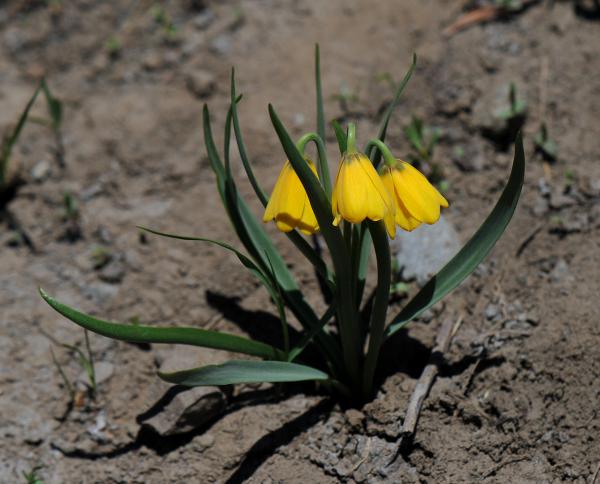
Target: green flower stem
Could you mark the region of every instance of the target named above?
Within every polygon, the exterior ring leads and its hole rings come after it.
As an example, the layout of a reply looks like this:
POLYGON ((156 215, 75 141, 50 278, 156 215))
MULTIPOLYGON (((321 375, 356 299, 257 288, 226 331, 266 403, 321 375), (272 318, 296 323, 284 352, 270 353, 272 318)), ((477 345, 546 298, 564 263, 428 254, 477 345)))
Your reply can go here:
POLYGON ((332 186, 325 145, 323 138, 316 133, 311 132, 304 135, 299 139, 296 145, 299 152, 304 156, 306 144, 311 141, 316 145, 319 158, 318 170, 321 181, 328 197, 331 197, 332 186))
POLYGON ((368 227, 371 234, 375 251, 377 263, 377 286, 371 314, 370 331, 370 336, 368 349, 363 372, 363 395, 366 400, 371 396, 373 386, 373 381, 384 333, 387 309, 389 304, 389 295, 391 279, 391 264, 389 243, 385 228, 382 222, 369 222, 368 227))
POLYGON ((346 153, 350 154, 357 153, 356 142, 356 127, 354 123, 349 123, 347 130, 347 140, 346 153))
POLYGON ((383 156, 384 162, 387 166, 392 167, 397 166, 397 161, 395 157, 394 157, 389 149, 381 140, 377 139, 370 139, 366 146, 367 153, 372 147, 378 149, 383 156))
POLYGON ((272 106, 269 104, 269 112, 275 129, 286 154, 306 190, 311 204, 332 258, 336 279, 336 299, 339 303, 339 322, 345 373, 358 389, 361 385, 360 378, 362 362, 362 345, 359 337, 358 318, 354 303, 354 295, 351 288, 349 269, 350 255, 347 250, 340 230, 332 224, 333 219, 330 199, 325 193, 321 185, 292 141, 272 106))

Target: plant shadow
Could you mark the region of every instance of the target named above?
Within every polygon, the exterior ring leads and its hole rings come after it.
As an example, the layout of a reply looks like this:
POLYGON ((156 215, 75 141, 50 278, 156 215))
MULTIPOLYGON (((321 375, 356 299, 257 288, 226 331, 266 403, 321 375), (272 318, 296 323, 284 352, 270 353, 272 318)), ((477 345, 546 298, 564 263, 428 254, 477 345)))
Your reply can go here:
MULTIPOLYGON (((61 452, 65 457, 92 460, 116 458, 143 448, 151 449, 159 456, 164 456, 188 444, 196 437, 210 430, 214 425, 225 417, 241 409, 271 403, 279 403, 295 395, 310 393, 310 384, 294 384, 285 386, 285 391, 279 386, 266 389, 250 390, 231 398, 224 409, 204 424, 190 431, 173 435, 162 435, 143 423, 159 413, 180 393, 189 389, 178 385, 171 387, 147 410, 137 416, 136 420, 141 426, 134 440, 124 445, 109 451, 92 452, 78 449, 72 450, 65 450, 51 443, 53 448, 61 452)), ((336 400, 326 397, 296 417, 258 439, 245 454, 244 459, 226 482, 231 483, 245 482, 278 448, 291 442, 295 438, 316 424, 334 408, 336 400)))

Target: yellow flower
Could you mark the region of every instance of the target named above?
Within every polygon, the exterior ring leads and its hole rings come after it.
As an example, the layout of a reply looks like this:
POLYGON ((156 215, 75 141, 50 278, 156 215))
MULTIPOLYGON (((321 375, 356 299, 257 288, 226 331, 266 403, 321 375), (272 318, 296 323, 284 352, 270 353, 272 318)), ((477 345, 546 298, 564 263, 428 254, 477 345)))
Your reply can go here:
MULTIPOLYGON (((264 212, 263 221, 268 222, 274 219, 278 229, 283 232, 288 232, 296 228, 306 234, 313 234, 319 230, 319 226, 305 190, 299 178, 290 163, 287 160, 279 176, 264 212)), ((315 176, 318 176, 314 165, 311 160, 306 159, 315 176)))
POLYGON ((337 226, 342 218, 352 223, 361 223, 366 218, 374 221, 383 220, 389 235, 393 238, 395 234, 394 219, 394 206, 390 195, 369 159, 363 153, 345 153, 340 163, 332 194, 332 207, 334 218, 333 224, 337 226))
POLYGON ((405 230, 412 231, 422 223, 431 224, 437 222, 440 216, 440 207, 448 208, 448 202, 428 180, 425 176, 410 164, 398 159, 395 167, 386 166, 381 177, 386 188, 392 195, 396 210, 395 215, 395 223, 405 230))

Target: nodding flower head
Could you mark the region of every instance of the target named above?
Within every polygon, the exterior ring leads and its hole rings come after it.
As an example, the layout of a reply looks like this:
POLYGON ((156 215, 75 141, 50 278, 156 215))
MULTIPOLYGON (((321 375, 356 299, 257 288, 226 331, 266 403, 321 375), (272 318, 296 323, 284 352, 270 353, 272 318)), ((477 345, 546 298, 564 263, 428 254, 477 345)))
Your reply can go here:
POLYGON ((437 222, 440 216, 441 207, 448 208, 448 202, 428 180, 421 172, 408 163, 401 160, 396 160, 395 164, 385 166, 381 178, 392 197, 395 208, 395 223, 404 230, 411 231, 423 223, 430 224, 437 222))
POLYGON ((343 156, 340 163, 332 194, 332 207, 334 218, 333 224, 337 226, 342 219, 352 223, 360 223, 366 219, 376 221, 383 220, 390 238, 395 236, 394 218, 394 207, 392 199, 370 160, 364 154, 357 152, 346 152, 343 156))
MULTIPOLYGON (((306 192, 299 178, 290 163, 287 160, 281 171, 265 210, 263 217, 263 222, 268 222, 274 220, 278 229, 283 232, 288 232, 296 228, 306 234, 313 234, 319 230, 317 221, 306 192)), ((306 160, 314 174, 318 176, 314 165, 310 159, 306 160)))

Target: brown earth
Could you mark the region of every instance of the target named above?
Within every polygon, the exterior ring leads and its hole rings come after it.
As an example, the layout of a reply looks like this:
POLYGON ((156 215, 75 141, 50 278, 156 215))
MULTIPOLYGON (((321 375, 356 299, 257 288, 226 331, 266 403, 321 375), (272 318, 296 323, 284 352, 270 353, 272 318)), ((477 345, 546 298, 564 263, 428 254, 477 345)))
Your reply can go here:
MULTIPOLYGON (((443 0, 373 1, 163 1, 167 19, 160 24, 154 2, 28 1, 0 4, 0 133, 15 122, 41 74, 64 104, 64 170, 56 162, 54 138, 45 126, 28 125, 14 155, 27 181, 7 207, 36 246, 32 251, 5 221, 0 226, 0 482, 23 482, 22 472, 41 466, 37 473, 45 483, 98 482, 470 482, 597 482, 600 461, 600 329, 598 325, 600 202, 600 24, 592 11, 584 14, 570 2, 538 2, 518 14, 444 37, 441 32, 460 15, 463 2, 443 0), (154 376, 157 366, 188 367, 227 359, 223 353, 189 348, 135 346, 91 335, 92 351, 103 372, 95 402, 85 395, 63 420, 69 397, 50 354, 51 346, 72 381, 82 371, 76 359, 49 339, 83 346, 83 332, 47 307, 36 294, 37 285, 75 307, 116 320, 195 325, 251 334, 274 332, 276 313, 263 290, 239 266, 236 259, 210 246, 140 236, 135 224, 236 242, 217 195, 203 145, 200 114, 203 102, 208 102, 219 134, 228 100, 229 67, 235 66, 241 93, 240 117, 256 173, 265 187, 272 187, 283 157, 265 109, 271 101, 295 135, 314 129, 313 43, 321 43, 327 117, 357 120, 360 136, 374 135, 382 108, 393 96, 386 79, 402 77, 414 51, 419 55, 418 68, 392 121, 388 140, 397 153, 409 152, 402 130, 414 113, 444 132, 433 157, 448 183, 446 216, 465 241, 492 208, 507 177, 513 149, 490 140, 486 125, 497 91, 514 81, 529 107, 524 129, 528 164, 523 195, 513 222, 491 256, 465 284, 396 339, 390 373, 376 399, 361 409, 346 409, 305 385, 278 394, 267 387, 238 389, 226 412, 179 436, 161 438, 141 422, 169 387, 154 376), (463 317, 463 322, 422 413, 413 445, 391 463, 406 406, 442 320, 463 317), (81 239, 67 241, 62 199, 67 190, 79 201, 81 239), (546 164, 532 143, 543 119, 558 146, 558 161, 546 164), (112 259, 104 268, 94 269, 92 259, 101 245, 112 259)), ((310 270, 281 235, 269 229, 315 304, 321 304, 310 270)), ((42 100, 34 114, 45 115, 42 100)))

